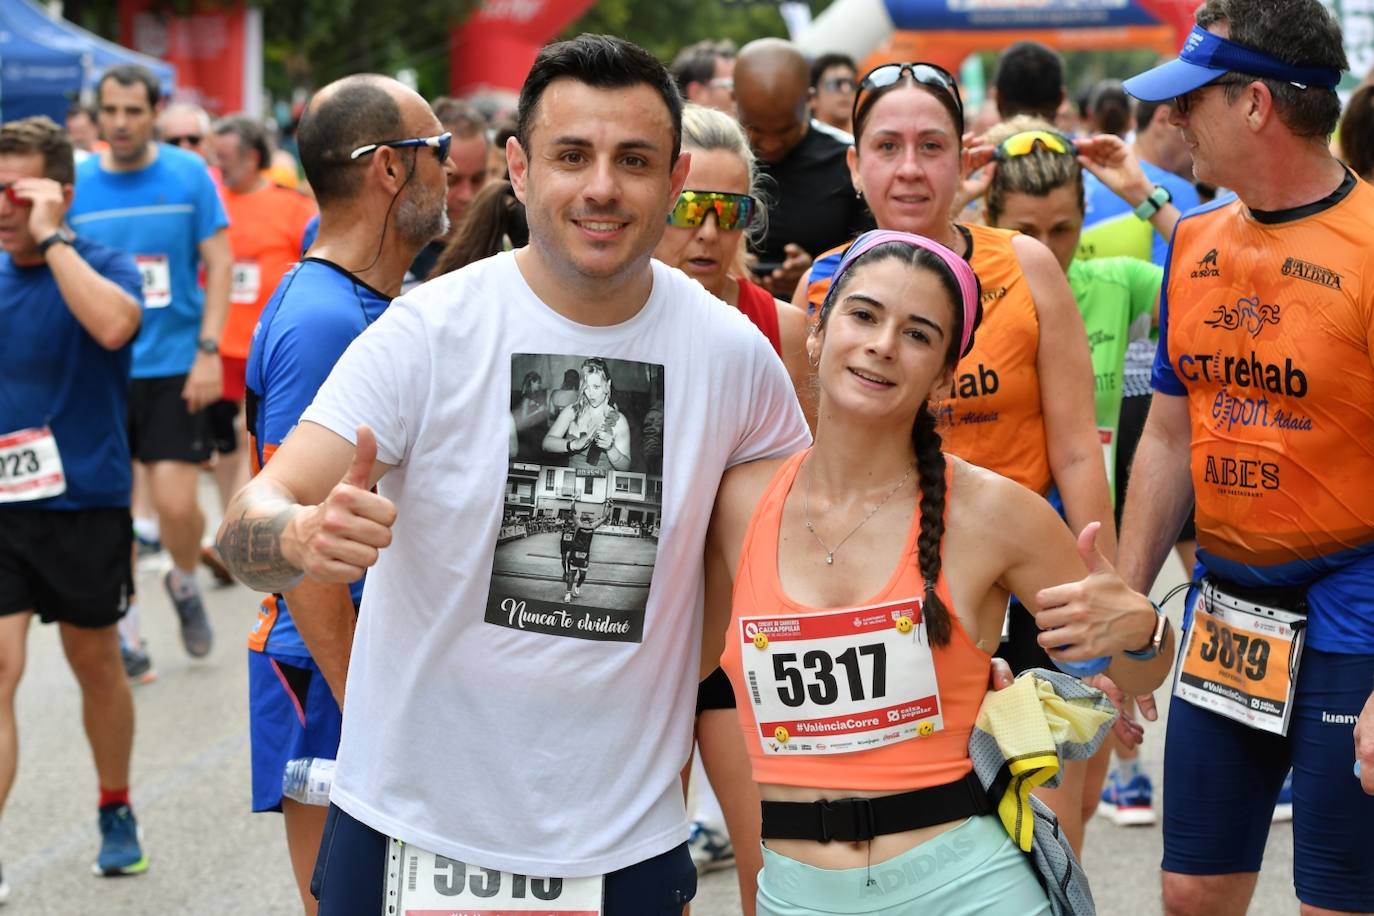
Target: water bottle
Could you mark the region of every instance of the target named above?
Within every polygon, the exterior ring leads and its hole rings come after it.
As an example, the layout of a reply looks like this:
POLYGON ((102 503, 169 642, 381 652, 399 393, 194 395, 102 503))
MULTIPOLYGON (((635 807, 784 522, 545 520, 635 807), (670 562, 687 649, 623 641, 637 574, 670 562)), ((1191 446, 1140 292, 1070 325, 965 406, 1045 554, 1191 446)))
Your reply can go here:
POLYGON ((335 769, 336 760, 310 757, 292 759, 286 764, 283 775, 283 796, 303 804, 327 807, 335 769))

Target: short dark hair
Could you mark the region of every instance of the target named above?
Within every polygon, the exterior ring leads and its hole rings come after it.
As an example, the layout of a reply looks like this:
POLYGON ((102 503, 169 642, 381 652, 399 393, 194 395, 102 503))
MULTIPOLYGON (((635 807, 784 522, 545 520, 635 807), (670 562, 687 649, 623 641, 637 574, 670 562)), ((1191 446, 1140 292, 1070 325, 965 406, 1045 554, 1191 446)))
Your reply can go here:
POLYGON ((723 58, 728 59, 735 57, 735 45, 731 42, 720 42, 706 39, 682 48, 675 57, 669 69, 681 95, 686 96, 689 85, 694 82, 703 84, 708 83, 715 77, 716 60, 723 58))
POLYGON ((141 65, 133 64, 120 64, 106 70, 97 84, 96 93, 98 102, 102 97, 104 84, 109 80, 113 80, 123 86, 131 86, 142 83, 146 90, 150 109, 155 109, 161 97, 161 89, 159 81, 151 71, 141 65))
MULTIPOLYGON (((1218 22, 1227 22, 1231 41, 1263 52, 1292 66, 1332 68, 1343 71, 1349 68, 1339 25, 1319 0, 1208 0, 1196 12, 1196 23, 1204 29, 1218 22)), ((1249 83, 1258 80, 1269 89, 1280 121, 1297 137, 1327 138, 1334 130, 1342 112, 1336 89, 1314 86, 1303 89, 1281 80, 1256 77, 1244 81, 1225 79, 1225 93, 1228 103, 1235 103, 1249 83)))
POLYGON ((215 123, 213 130, 215 135, 234 135, 243 149, 256 152, 259 158, 259 170, 266 169, 271 165, 271 148, 266 131, 262 124, 247 115, 233 115, 221 119, 215 123))
POLYGON ((443 96, 434 100, 431 109, 445 130, 452 132, 456 139, 467 139, 477 134, 486 135, 487 121, 474 106, 462 100, 443 96))
POLYGON ((1062 60, 1057 53, 1045 45, 1032 41, 1020 41, 1009 46, 998 59, 995 77, 998 111, 1004 119, 1020 114, 1036 115, 1052 122, 1063 97, 1064 87, 1064 73, 1062 60))
POLYGON ((96 119, 96 112, 90 107, 80 103, 74 103, 67 108, 65 116, 68 120, 78 115, 84 115, 94 123, 96 119))
POLYGON ((680 155, 681 139, 682 98, 671 76, 660 61, 641 47, 618 37, 596 34, 582 34, 572 39, 547 45, 539 53, 522 87, 517 108, 516 135, 522 147, 528 151, 532 123, 544 91, 555 79, 570 78, 598 89, 616 89, 647 85, 659 93, 669 112, 673 130, 672 162, 680 155))
POLYGON ((354 175, 366 167, 367 159, 350 160, 351 150, 366 144, 399 138, 404 131, 402 114, 398 103, 382 84, 388 78, 372 74, 359 74, 345 77, 335 83, 328 97, 318 105, 307 105, 296 134, 302 168, 320 205, 349 198, 358 186, 354 175))
POLYGON ((1094 84, 1089 96, 1089 112, 1095 127, 1102 132, 1122 137, 1130 130, 1132 116, 1132 100, 1125 90, 1121 81, 1114 79, 1103 79, 1094 84))
POLYGON ((0 154, 42 154, 44 176, 65 185, 74 183, 75 171, 73 145, 65 130, 49 118, 39 115, 6 122, 0 126, 0 154))
POLYGON ((1346 163, 1359 177, 1368 180, 1374 172, 1374 84, 1364 84, 1351 95, 1340 123, 1339 131, 1341 152, 1346 163))
POLYGON ((1162 107, 1172 107, 1171 100, 1151 101, 1137 100, 1135 102, 1135 120, 1137 133, 1146 130, 1154 119, 1156 111, 1162 107))
POLYGON ((810 79, 810 86, 814 89, 818 88, 821 79, 825 71, 833 67, 846 66, 858 76, 858 70, 857 65, 852 57, 846 54, 834 52, 829 52, 816 57, 811 64, 810 79))

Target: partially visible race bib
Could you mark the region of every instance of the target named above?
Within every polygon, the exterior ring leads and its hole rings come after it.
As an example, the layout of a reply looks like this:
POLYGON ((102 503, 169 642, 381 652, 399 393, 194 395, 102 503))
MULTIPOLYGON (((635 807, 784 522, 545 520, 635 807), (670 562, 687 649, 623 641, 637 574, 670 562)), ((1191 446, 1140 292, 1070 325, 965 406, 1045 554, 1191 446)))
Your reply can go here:
POLYGON ((134 259, 142 278, 142 289, 145 308, 151 309, 168 307, 172 303, 170 269, 167 255, 151 255, 135 254, 134 259))
POLYGON ((65 475, 55 439, 47 427, 27 429, 0 435, 0 503, 12 503, 42 499, 60 495, 66 491, 65 475))
POLYGON ((231 303, 252 305, 258 301, 260 289, 260 270, 257 262, 250 260, 234 260, 232 267, 232 277, 230 299, 231 303))
POLYGON ((818 613, 745 617, 740 620, 742 666, 762 746, 767 753, 830 754, 857 752, 929 735, 943 728, 936 675, 919 598, 871 607, 818 613))
POLYGON ((1188 702, 1244 724, 1252 728, 1281 735, 1287 734, 1292 710, 1292 701, 1303 643, 1305 615, 1231 596, 1206 580, 1196 606, 1175 683, 1174 694, 1188 702))
POLYGON ((545 916, 602 916, 603 876, 573 879, 533 877, 477 867, 433 853, 393 838, 388 843, 386 914, 398 916, 512 916, 529 913, 545 916))
POLYGON ((1117 431, 1109 427, 1096 427, 1102 451, 1109 484, 1114 476, 1115 465, 1114 454, 1114 444, 1117 431))

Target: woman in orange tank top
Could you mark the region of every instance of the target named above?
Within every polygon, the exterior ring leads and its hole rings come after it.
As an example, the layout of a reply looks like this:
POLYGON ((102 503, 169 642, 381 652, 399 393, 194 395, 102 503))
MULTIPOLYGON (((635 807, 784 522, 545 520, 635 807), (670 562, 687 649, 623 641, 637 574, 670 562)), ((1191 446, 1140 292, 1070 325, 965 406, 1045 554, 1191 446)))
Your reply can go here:
POLYGON ((860 237, 846 255, 807 348, 821 388, 815 447, 788 459, 750 463, 728 471, 722 482, 708 539, 707 653, 720 649, 737 698, 741 725, 763 801, 764 864, 757 903, 760 916, 832 913, 909 913, 915 900, 931 912, 1038 913, 1049 909, 1031 866, 969 781, 968 739, 987 686, 990 650, 997 645, 1009 591, 1030 598, 1043 642, 1060 661, 1112 656, 1109 675, 1130 694, 1160 685, 1172 658, 1169 633, 1152 659, 1139 661, 1120 653, 1151 649, 1157 616, 1149 600, 1127 588, 1094 546, 1097 525, 1088 525, 1078 543, 1039 495, 999 475, 944 454, 928 401, 950 385, 958 358, 970 348, 979 312, 977 281, 963 259, 929 239, 880 230, 860 237))
MULTIPOLYGON (((1095 384, 1084 324, 1061 268, 1049 250, 1035 239, 1003 230, 954 222, 950 215, 961 184, 963 109, 957 86, 951 74, 929 64, 886 64, 865 75, 855 99, 855 144, 849 154, 854 189, 865 197, 879 227, 924 235, 964 256, 980 279, 985 317, 974 349, 961 358, 949 385, 940 388, 933 407, 947 451, 975 465, 993 470, 1041 494, 1057 488, 1070 529, 1080 531, 1093 520, 1103 524, 1098 543, 1109 560, 1116 554, 1112 504, 1095 421, 1095 384)), ((1059 789, 1037 792, 1054 808, 1075 849, 1081 845, 1083 785, 1087 761, 1072 761, 1059 789)), ((794 304, 816 311, 838 257, 838 251, 819 257, 798 289, 794 304)), ((1000 652, 1016 671, 1047 663, 1028 630, 1018 627, 1000 652)))

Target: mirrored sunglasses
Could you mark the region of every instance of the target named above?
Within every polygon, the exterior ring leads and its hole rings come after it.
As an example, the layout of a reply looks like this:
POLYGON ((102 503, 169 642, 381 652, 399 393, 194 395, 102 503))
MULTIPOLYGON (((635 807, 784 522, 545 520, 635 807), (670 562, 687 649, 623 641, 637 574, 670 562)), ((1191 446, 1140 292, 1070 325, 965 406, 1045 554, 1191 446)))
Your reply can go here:
POLYGON ((1032 153, 1038 148, 1047 150, 1053 153, 1068 155, 1075 154, 1076 148, 1073 140, 1060 133, 1041 129, 1018 132, 1002 141, 994 152, 994 160, 1001 161, 1032 153))
POLYGON ((695 228, 701 225, 709 212, 715 210, 718 229, 722 231, 730 231, 748 228, 754 221, 758 212, 758 200, 746 194, 697 190, 684 190, 667 218, 667 224, 677 228, 695 228))

